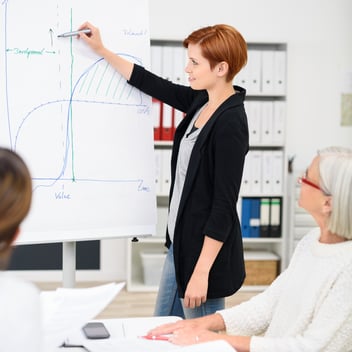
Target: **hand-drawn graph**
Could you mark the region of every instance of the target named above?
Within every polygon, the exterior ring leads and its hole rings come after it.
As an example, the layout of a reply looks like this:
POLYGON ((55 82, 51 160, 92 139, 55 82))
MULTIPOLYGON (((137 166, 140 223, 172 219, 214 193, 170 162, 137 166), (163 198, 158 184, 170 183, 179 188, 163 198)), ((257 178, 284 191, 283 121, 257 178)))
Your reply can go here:
POLYGON ((99 2, 87 1, 60 1, 34 0, 28 3, 20 0, 4 0, 1 5, 1 87, 0 144, 9 146, 20 153, 28 163, 33 177, 34 192, 33 207, 23 229, 31 235, 41 233, 65 239, 95 238, 154 233, 155 217, 154 164, 152 123, 149 113, 151 103, 150 98, 131 86, 111 67, 102 59, 96 56, 78 38, 56 38, 60 33, 76 29, 84 21, 89 20, 100 28, 106 46, 140 65, 149 65, 149 52, 148 5, 146 0, 133 0, 127 4, 105 0, 99 2))

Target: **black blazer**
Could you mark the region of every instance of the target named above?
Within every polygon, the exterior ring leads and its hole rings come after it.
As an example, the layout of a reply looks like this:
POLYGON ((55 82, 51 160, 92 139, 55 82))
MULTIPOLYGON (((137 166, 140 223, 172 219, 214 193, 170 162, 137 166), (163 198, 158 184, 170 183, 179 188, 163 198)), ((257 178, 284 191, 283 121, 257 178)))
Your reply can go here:
MULTIPOLYGON (((222 242, 223 245, 209 273, 208 298, 216 298, 230 296, 241 287, 245 277, 241 229, 236 208, 241 182, 245 156, 249 149, 247 119, 243 104, 245 97, 245 89, 235 86, 236 94, 230 97, 220 106, 202 129, 192 151, 176 220, 174 238, 174 259, 179 295, 183 298, 188 283, 200 254, 205 235, 222 242)), ((135 64, 129 83, 146 93, 187 114, 175 131, 171 162, 171 177, 170 200, 173 190, 177 158, 181 140, 196 111, 208 101, 208 95, 205 90, 197 91, 189 87, 178 85, 157 76, 135 64)), ((166 244, 169 248, 171 243, 167 232, 166 237, 166 244)))

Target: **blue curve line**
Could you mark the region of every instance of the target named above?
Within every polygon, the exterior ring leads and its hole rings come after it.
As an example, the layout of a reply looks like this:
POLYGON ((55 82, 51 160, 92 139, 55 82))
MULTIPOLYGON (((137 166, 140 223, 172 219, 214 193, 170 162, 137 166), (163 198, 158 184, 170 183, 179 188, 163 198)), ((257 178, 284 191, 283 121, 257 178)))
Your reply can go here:
MULTIPOLYGON (((44 178, 41 180, 53 180, 53 182, 47 185, 39 185, 34 188, 34 190, 40 187, 50 187, 54 185, 58 180, 65 180, 61 178, 64 174, 66 170, 68 157, 68 153, 70 144, 69 129, 69 123, 71 118, 71 108, 73 102, 83 103, 100 104, 122 105, 129 106, 146 106, 146 104, 143 104, 142 93, 141 96, 140 103, 130 105, 130 104, 119 103, 109 102, 105 102, 90 100, 77 100, 73 99, 76 90, 78 85, 84 76, 88 74, 91 69, 101 61, 104 59, 100 58, 85 70, 77 80, 73 88, 69 99, 63 99, 52 101, 47 102, 39 105, 35 107, 29 112, 26 115, 23 119, 16 133, 14 149, 16 149, 18 139, 23 126, 26 121, 36 110, 40 109, 44 106, 65 102, 70 102, 67 109, 66 132, 66 144, 63 164, 62 169, 57 177, 53 178, 44 178)), ((140 179, 134 180, 116 180, 114 181, 110 180, 106 181, 100 180, 96 180, 92 179, 91 181, 108 182, 139 182, 138 189, 140 191, 146 189, 142 186, 143 180, 140 179)), ((140 60, 133 56, 124 54, 124 55, 134 59, 140 63, 140 60)), ((83 179, 74 179, 77 181, 83 181, 83 179)), ((33 178, 33 180, 38 180, 40 179, 33 178)), ((72 181, 72 178, 68 179, 72 181)), ((12 133, 9 131, 10 135, 12 133)), ((86 181, 88 180, 84 179, 86 181)))
MULTIPOLYGON (((37 110, 40 109, 45 106, 55 104, 66 102, 84 103, 89 104, 95 104, 114 105, 127 106, 131 106, 130 104, 118 103, 108 102, 104 102, 92 100, 77 99, 77 100, 64 99, 60 99, 60 100, 51 101, 44 103, 41 104, 35 107, 29 112, 26 115, 23 119, 15 135, 14 151, 15 149, 16 151, 17 141, 19 138, 20 133, 26 121, 30 116, 32 114, 37 110)), ((142 104, 140 105, 134 105, 137 106, 147 106, 142 104)))
MULTIPOLYGON (((101 104, 124 105, 131 106, 127 104, 116 103, 84 100, 72 100, 73 96, 79 82, 89 71, 91 69, 103 59, 101 58, 91 65, 78 79, 72 91, 69 99, 64 99, 46 102, 35 107, 24 117, 15 134, 15 140, 14 145, 12 138, 9 100, 8 81, 8 56, 6 50, 4 51, 5 74, 6 111, 8 126, 8 130, 10 145, 10 149, 16 150, 17 142, 18 137, 25 122, 33 112, 45 106, 65 102, 69 102, 66 130, 66 145, 65 156, 63 166, 59 176, 55 178, 33 178, 33 180, 52 180, 53 182, 48 185, 39 185, 34 188, 33 191, 40 187, 51 187, 60 179, 64 181, 72 181, 72 178, 68 179, 61 179, 61 177, 64 173, 67 165, 68 152, 70 143, 69 132, 68 134, 69 127, 69 123, 71 116, 71 110, 72 102, 97 103, 101 104)), ((129 180, 113 180, 75 179, 80 182, 90 182, 94 181, 101 182, 138 182, 138 191, 150 191, 148 187, 143 186, 143 179, 129 180)), ((8 0, 3 0, 1 5, 4 5, 4 47, 7 48, 7 24, 8 0)), ((134 59, 140 64, 143 63, 137 58, 127 54, 121 54, 134 59)), ((142 104, 142 94, 140 105, 137 104, 133 106, 146 106, 146 104, 142 104)))
MULTIPOLYGON (((88 74, 90 70, 91 70, 100 62, 105 59, 101 58, 96 61, 83 72, 79 77, 74 85, 70 96, 69 103, 67 111, 67 118, 66 139, 66 147, 64 160, 62 169, 60 175, 57 177, 59 178, 63 175, 66 169, 67 164, 68 154, 70 144, 69 129, 69 123, 72 118, 71 114, 72 110, 72 106, 73 98, 74 95, 78 85, 84 76, 88 74)), ((137 61, 141 64, 141 61, 137 59, 137 58, 127 54, 116 54, 122 56, 122 55, 127 57, 132 58, 137 61)), ((143 106, 142 103, 142 94, 141 96, 141 100, 139 104, 133 104, 133 106, 143 106)), ((106 104, 103 101, 102 104, 106 104)))

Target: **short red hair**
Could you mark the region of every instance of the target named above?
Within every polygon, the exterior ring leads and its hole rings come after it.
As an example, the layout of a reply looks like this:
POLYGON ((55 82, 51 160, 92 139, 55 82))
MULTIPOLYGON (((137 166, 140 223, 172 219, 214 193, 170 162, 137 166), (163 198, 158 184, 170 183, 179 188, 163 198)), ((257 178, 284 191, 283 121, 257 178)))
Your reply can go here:
POLYGON ((217 25, 204 27, 193 32, 183 41, 183 47, 188 48, 189 44, 196 44, 200 45, 202 51, 202 55, 208 60, 212 69, 220 62, 224 61, 228 64, 229 70, 226 79, 228 82, 233 80, 235 76, 243 67, 247 62, 247 44, 241 34, 232 26, 224 24, 219 24, 217 25))

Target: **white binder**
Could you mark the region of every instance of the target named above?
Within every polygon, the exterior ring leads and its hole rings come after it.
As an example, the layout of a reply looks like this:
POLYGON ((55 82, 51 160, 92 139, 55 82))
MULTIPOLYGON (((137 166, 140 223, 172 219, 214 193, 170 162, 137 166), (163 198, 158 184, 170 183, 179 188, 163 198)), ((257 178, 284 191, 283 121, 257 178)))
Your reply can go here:
MULTIPOLYGON (((250 184, 252 171, 251 168, 251 149, 247 154, 245 158, 245 161, 243 170, 241 186, 241 190, 240 191, 242 195, 250 195, 251 190, 251 186, 250 184)), ((237 202, 240 203, 242 202, 237 202)))
POLYGON ((274 55, 274 93, 280 95, 285 95, 286 93, 286 52, 277 50, 274 55))
POLYGON ((237 74, 234 78, 233 83, 235 85, 241 86, 247 90, 247 94, 248 92, 249 94, 248 89, 249 75, 248 60, 247 63, 237 74))
POLYGON ((261 88, 262 93, 267 94, 273 94, 274 92, 274 58, 275 52, 272 50, 265 50, 263 51, 262 52, 262 90, 261 88))
POLYGON ((247 90, 249 94, 259 94, 261 91, 261 63, 262 51, 260 50, 248 50, 248 60, 247 67, 248 65, 247 86, 247 90))
POLYGON ((274 144, 283 145, 284 145, 285 132, 286 110, 286 102, 284 101, 274 101, 273 125, 273 131, 272 140, 274 144))
POLYGON ((250 186, 250 193, 253 195, 260 195, 262 192, 262 151, 258 150, 252 150, 250 151, 251 155, 251 161, 250 159, 251 165, 250 186))
POLYGON ((261 143, 264 144, 271 144, 273 141, 273 102, 271 101, 264 101, 262 102, 261 103, 261 122, 262 120, 261 127, 261 143))
POLYGON ((273 158, 273 165, 272 170, 273 174, 272 181, 273 179, 272 188, 272 193, 275 195, 282 195, 283 191, 283 171, 284 155, 282 150, 274 150, 273 152, 272 150, 273 158))
POLYGON ((173 47, 174 57, 173 66, 174 64, 173 71, 173 79, 172 79, 174 83, 185 85, 187 83, 186 78, 185 68, 186 64, 186 59, 185 52, 186 52, 184 48, 180 46, 178 47, 174 46, 176 47, 173 47))
POLYGON ((261 102, 259 101, 246 101, 245 103, 245 107, 247 116, 249 131, 249 144, 252 145, 259 145, 261 141, 261 102))
POLYGON ((264 195, 271 195, 273 190, 273 155, 272 151, 263 151, 262 154, 262 191, 264 195))

